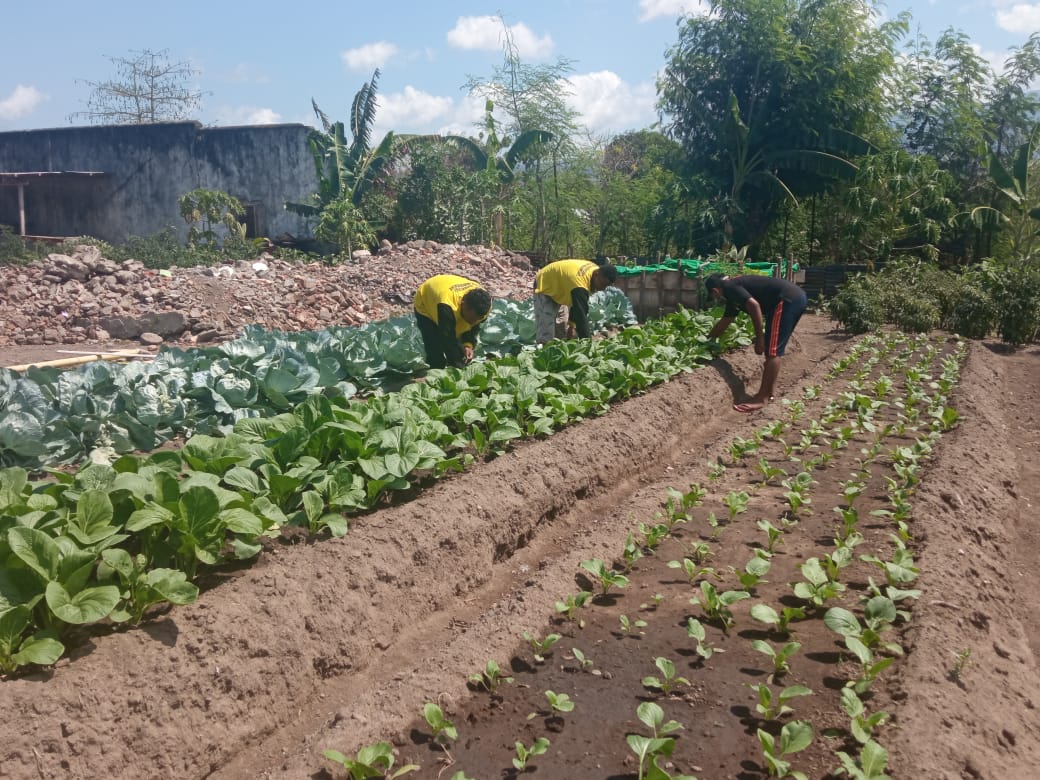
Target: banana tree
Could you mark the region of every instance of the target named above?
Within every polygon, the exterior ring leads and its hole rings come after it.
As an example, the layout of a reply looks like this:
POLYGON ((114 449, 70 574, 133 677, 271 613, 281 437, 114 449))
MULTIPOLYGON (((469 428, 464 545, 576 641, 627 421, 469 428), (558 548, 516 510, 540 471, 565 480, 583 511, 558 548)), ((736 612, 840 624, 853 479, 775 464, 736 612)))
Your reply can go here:
POLYGON ((531 130, 523 132, 513 141, 499 138, 493 114, 494 102, 488 99, 485 106, 484 142, 461 136, 446 136, 445 139, 471 155, 476 168, 483 171, 493 192, 492 217, 496 244, 502 247, 505 208, 517 177, 518 167, 527 152, 537 144, 550 142, 554 137, 552 133, 542 130, 531 130))
POLYGON ((304 203, 287 202, 284 207, 291 212, 318 220, 317 236, 335 243, 351 255, 354 247, 374 242, 374 229, 363 209, 364 199, 391 160, 398 140, 391 130, 374 149, 370 147, 371 132, 377 106, 376 97, 380 70, 376 69, 370 82, 363 85, 354 98, 350 115, 351 141, 347 139, 344 122, 332 122, 312 99, 312 106, 323 130, 312 130, 308 136, 308 143, 314 160, 319 189, 304 203))
MULTIPOLYGON (((750 212, 756 206, 769 212, 771 201, 784 200, 797 204, 799 195, 814 194, 821 190, 826 182, 853 177, 859 168, 847 158, 856 153, 864 153, 872 149, 869 143, 853 134, 832 128, 815 140, 801 144, 787 142, 773 143, 761 137, 744 121, 736 94, 731 92, 729 108, 724 129, 725 152, 731 163, 729 190, 720 200, 716 207, 723 226, 727 247, 734 245, 733 236, 736 222, 756 223, 756 214, 750 212)), ((754 243, 765 228, 752 224, 747 227, 740 243, 754 243)))
POLYGON ((989 156, 989 173, 998 190, 1010 203, 1010 209, 1001 210, 991 206, 978 206, 970 212, 971 221, 979 228, 992 230, 1001 225, 1008 225, 1010 229, 1010 248, 1012 257, 1027 260, 1040 251, 1037 239, 1040 235, 1040 206, 1036 206, 1037 200, 1036 183, 1030 181, 1030 166, 1034 168, 1034 179, 1037 172, 1036 152, 1040 125, 1036 126, 1026 142, 1016 149, 1009 171, 995 154, 989 156))

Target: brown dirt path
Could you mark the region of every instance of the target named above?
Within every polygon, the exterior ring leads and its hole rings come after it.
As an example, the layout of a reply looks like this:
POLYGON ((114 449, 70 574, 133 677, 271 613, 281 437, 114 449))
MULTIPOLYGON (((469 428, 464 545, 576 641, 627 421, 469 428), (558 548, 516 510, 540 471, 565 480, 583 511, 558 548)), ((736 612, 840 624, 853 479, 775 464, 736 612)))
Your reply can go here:
MULTIPOLYGON (((500 458, 436 485, 411 503, 359 518, 347 538, 280 548, 244 571, 214 576, 197 604, 172 611, 137 630, 93 637, 52 671, 1 683, 0 778, 73 777, 310 777, 328 765, 319 753, 329 746, 346 751, 383 738, 406 744, 405 729, 426 700, 459 701, 466 695, 465 678, 489 657, 508 658, 522 629, 543 624, 557 597, 571 590, 578 561, 615 552, 636 520, 613 511, 618 504, 649 509, 661 503, 660 483, 675 469, 715 457, 734 435, 747 435, 766 418, 729 411, 744 384, 756 384, 760 361, 748 349, 540 442, 526 443, 500 458)), ((1040 743, 1031 702, 1038 701, 1034 652, 1020 615, 1035 614, 1037 596, 1030 588, 1035 549, 1022 543, 1035 535, 1040 357, 1032 350, 1009 355, 974 344, 963 381, 962 424, 933 467, 959 495, 945 499, 938 487, 921 493, 935 520, 922 573, 930 600, 962 604, 951 620, 944 605, 924 603, 909 664, 899 680, 908 694, 891 747, 895 777, 1019 777, 1040 743), (966 631, 971 631, 972 663, 958 685, 936 689, 966 631), (946 560, 953 554, 960 569, 951 577, 946 560), (977 621, 968 604, 984 602, 977 621)), ((784 394, 794 394, 817 379, 850 342, 821 318, 808 316, 801 322, 779 380, 784 394)))

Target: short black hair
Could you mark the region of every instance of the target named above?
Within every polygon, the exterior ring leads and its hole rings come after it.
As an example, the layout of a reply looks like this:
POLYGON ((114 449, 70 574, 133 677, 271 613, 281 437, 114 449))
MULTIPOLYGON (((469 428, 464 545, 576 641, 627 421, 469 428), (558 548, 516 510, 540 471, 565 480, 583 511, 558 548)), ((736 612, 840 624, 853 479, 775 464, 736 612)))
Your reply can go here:
POLYGON ((492 299, 487 290, 478 287, 471 290, 463 296, 461 303, 468 306, 478 317, 484 317, 490 310, 492 303, 492 299))
POLYGON ((606 282, 608 285, 612 285, 618 280, 618 272, 616 267, 608 263, 602 265, 596 270, 606 282))
POLYGON ((726 277, 723 273, 716 272, 709 275, 705 280, 705 287, 709 292, 716 288, 721 288, 723 281, 726 277))

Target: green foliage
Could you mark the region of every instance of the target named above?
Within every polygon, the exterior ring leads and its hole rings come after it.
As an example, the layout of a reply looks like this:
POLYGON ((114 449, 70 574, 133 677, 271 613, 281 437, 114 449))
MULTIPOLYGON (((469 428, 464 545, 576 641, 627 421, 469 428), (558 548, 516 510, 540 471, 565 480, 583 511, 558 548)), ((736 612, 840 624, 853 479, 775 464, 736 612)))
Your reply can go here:
POLYGON ((699 172, 691 187, 711 199, 712 222, 722 229, 715 243, 757 244, 785 201, 821 190, 835 176, 855 169, 847 160, 868 148, 859 137, 884 136, 883 84, 895 64, 895 41, 906 28, 905 18, 880 23, 855 0, 792 3, 781 0, 727 1, 715 3, 711 15, 690 15, 680 22, 679 41, 669 52, 664 73, 658 84, 659 106, 666 118, 668 133, 682 143, 689 159, 689 170, 699 172))
POLYGON ((356 757, 352 759, 338 751, 329 749, 323 751, 323 756, 347 770, 350 780, 370 780, 376 778, 385 778, 389 780, 400 777, 419 769, 419 765, 406 765, 391 773, 395 761, 392 747, 389 743, 381 742, 363 747, 359 750, 356 757))
POLYGON ((935 328, 944 328, 972 338, 984 338, 995 330, 1004 342, 1016 345, 1031 343, 1040 331, 1040 267, 1018 264, 1011 265, 986 262, 959 273, 941 270, 927 263, 913 262, 890 263, 882 272, 861 274, 849 280, 829 303, 830 315, 849 333, 860 333, 876 330, 884 324, 892 324, 907 332, 926 332, 935 328))
POLYGON ((374 243, 375 228, 365 207, 365 198, 372 190, 381 173, 389 166, 395 151, 395 135, 390 131, 374 149, 370 144, 377 103, 378 79, 381 71, 376 69, 371 80, 363 85, 353 99, 350 116, 351 142, 347 141, 345 124, 340 121, 332 122, 312 100, 312 107, 322 126, 322 130, 312 130, 308 137, 319 184, 318 191, 305 203, 286 202, 285 207, 292 212, 318 220, 317 233, 318 237, 336 244, 350 257, 354 249, 374 243))
POLYGON ((178 205, 182 218, 189 224, 188 243, 190 247, 201 247, 217 249, 224 245, 239 243, 245 241, 246 225, 239 221, 245 214, 245 209, 237 198, 224 192, 199 188, 182 195, 178 200, 178 205), (226 232, 223 242, 215 229, 219 224, 226 232))
POLYGON ((515 742, 516 757, 512 759, 512 764, 517 771, 522 772, 526 770, 528 760, 532 757, 545 754, 551 743, 547 738, 538 736, 529 748, 519 741, 515 742))

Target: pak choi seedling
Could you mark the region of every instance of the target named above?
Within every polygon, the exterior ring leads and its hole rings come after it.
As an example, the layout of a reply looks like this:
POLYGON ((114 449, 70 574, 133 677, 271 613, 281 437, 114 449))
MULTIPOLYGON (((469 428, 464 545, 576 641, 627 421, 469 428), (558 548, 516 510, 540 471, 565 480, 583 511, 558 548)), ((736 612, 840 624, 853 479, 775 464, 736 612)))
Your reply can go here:
POLYGON ((655 665, 661 673, 661 677, 653 676, 647 676, 642 679, 642 684, 646 687, 659 689, 667 696, 671 691, 677 684, 690 685, 689 679, 676 675, 676 667, 672 661, 663 657, 659 657, 655 659, 655 665))

